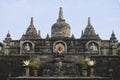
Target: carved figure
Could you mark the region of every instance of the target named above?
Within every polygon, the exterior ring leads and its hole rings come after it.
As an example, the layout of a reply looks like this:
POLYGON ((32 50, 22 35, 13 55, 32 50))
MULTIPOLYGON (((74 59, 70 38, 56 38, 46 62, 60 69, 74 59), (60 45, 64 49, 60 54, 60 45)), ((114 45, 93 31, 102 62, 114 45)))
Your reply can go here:
POLYGON ((90 45, 90 50, 93 51, 98 51, 98 48, 97 47, 93 42, 91 46, 90 45))
POLYGON ((30 51, 30 45, 27 43, 24 48, 26 51, 30 51))
POLYGON ((58 55, 62 55, 64 51, 64 45, 60 43, 55 46, 55 51, 58 52, 58 55))

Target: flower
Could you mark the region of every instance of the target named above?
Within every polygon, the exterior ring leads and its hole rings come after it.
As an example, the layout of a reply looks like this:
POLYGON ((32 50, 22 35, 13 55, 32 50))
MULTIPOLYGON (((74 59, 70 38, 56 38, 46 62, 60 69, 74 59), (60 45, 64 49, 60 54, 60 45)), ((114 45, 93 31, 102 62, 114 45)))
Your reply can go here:
POLYGON ((28 60, 24 60, 23 62, 23 66, 29 66, 30 65, 30 61, 28 60))
POLYGON ((89 67, 90 66, 94 66, 95 65, 95 61, 91 60, 89 61, 88 62, 89 67))

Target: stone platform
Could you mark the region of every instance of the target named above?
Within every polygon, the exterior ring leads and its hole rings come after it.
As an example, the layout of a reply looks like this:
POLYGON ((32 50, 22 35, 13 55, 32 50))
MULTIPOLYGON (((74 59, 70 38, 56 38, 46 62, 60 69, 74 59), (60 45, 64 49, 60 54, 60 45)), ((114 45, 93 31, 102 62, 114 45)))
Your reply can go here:
POLYGON ((111 78, 109 77, 25 77, 21 76, 23 77, 11 77, 7 80, 111 80, 111 78))

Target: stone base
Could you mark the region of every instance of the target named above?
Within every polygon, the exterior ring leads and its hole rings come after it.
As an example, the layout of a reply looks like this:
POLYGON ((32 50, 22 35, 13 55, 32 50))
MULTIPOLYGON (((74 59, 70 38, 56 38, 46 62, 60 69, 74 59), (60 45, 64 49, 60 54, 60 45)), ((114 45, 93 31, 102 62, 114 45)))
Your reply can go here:
POLYGON ((109 77, 10 77, 9 80, 111 80, 111 78, 109 77))

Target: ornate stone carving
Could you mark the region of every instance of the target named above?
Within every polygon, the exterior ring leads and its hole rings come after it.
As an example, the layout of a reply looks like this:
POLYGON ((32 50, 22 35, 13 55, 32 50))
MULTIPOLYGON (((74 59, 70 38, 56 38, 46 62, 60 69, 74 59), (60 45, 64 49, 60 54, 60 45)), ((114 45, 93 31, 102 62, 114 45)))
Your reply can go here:
POLYGON ((97 47, 93 42, 90 47, 90 51, 98 51, 98 48, 97 47))
POLYGON ((90 18, 89 16, 88 20, 88 24, 84 31, 84 34, 82 30, 82 34, 81 39, 99 39, 101 38, 97 35, 96 34, 94 29, 92 25, 91 26, 90 18))
POLYGON ((38 34, 36 28, 34 26, 33 21, 33 17, 31 17, 30 25, 29 26, 26 31, 26 34, 23 34, 21 40, 28 39, 40 39, 41 38, 40 33, 40 31, 38 31, 38 34))
POLYGON ((32 47, 33 47, 31 43, 27 42, 26 41, 23 45, 23 51, 25 52, 29 52, 33 50, 32 47))
POLYGON ((55 47, 55 51, 58 52, 59 55, 62 55, 64 51, 64 45, 60 43, 58 43, 55 47))
POLYGON ((25 51, 30 51, 30 45, 27 43, 24 48, 25 51))
POLYGON ((64 17, 63 19, 63 14, 62 7, 60 7, 59 16, 59 17, 56 23, 54 24, 53 25, 51 29, 52 29, 51 32, 51 37, 71 37, 70 32, 70 26, 67 22, 66 24, 64 17))

